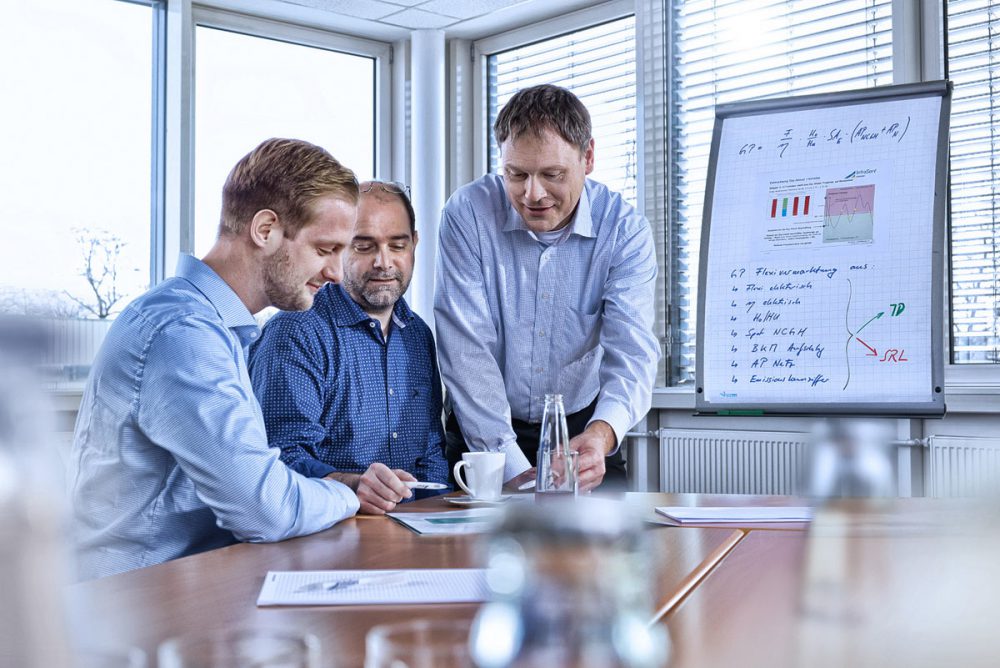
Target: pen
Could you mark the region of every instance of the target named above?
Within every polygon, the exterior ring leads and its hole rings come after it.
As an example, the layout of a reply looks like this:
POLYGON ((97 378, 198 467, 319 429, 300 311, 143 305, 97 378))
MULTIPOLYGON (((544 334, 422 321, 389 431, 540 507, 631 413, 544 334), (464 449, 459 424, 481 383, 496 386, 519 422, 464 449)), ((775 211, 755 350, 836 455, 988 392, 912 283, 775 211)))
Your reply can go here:
POLYGON ((422 481, 403 481, 404 485, 410 489, 433 490, 441 490, 448 489, 447 485, 441 483, 422 481))
POLYGON ((408 583, 408 577, 406 573, 398 572, 393 572, 351 577, 344 577, 340 579, 316 582, 310 583, 298 588, 297 592, 319 591, 329 591, 351 587, 378 585, 399 585, 408 583))

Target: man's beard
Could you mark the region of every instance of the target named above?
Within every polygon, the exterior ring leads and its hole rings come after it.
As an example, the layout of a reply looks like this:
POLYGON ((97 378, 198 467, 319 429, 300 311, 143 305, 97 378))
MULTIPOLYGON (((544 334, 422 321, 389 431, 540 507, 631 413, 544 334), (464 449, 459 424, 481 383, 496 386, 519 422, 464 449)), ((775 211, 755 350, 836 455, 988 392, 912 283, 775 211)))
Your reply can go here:
POLYGON ((299 311, 308 310, 312 305, 312 294, 307 291, 304 284, 296 284, 297 279, 295 275, 290 256, 285 248, 280 248, 276 253, 265 261, 264 272, 264 291, 271 304, 279 309, 286 311, 299 311))
POLYGON ((345 273, 343 280, 344 286, 350 296, 362 306, 363 310, 380 310, 393 307, 408 287, 408 281, 404 281, 402 274, 397 269, 386 272, 366 272, 357 278, 345 273), (372 279, 395 279, 395 283, 383 285, 373 285, 368 282, 372 279))

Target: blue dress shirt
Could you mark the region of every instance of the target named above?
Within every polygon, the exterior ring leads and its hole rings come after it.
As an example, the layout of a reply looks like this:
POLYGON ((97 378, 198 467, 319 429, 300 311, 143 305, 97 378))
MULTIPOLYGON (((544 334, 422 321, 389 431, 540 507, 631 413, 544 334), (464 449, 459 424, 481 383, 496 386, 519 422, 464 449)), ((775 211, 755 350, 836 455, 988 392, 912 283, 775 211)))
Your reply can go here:
POLYGON ((501 175, 489 174, 455 191, 445 206, 440 223, 435 311, 441 370, 449 399, 469 448, 506 451, 506 480, 530 468, 527 460, 517 445, 510 418, 540 423, 546 393, 562 393, 567 413, 578 412, 598 398, 592 421, 603 420, 612 427, 619 440, 649 409, 660 349, 653 330, 656 265, 653 236, 648 222, 617 194, 588 178, 568 231, 553 243, 544 243, 528 228, 508 200, 501 175))
POLYGON ((420 480, 447 483, 447 464, 443 454, 442 393, 433 340, 428 326, 400 299, 394 306, 388 338, 384 338, 380 322, 367 315, 338 285, 328 284, 317 293, 311 311, 279 313, 266 324, 261 340, 251 348, 250 371, 255 391, 260 398, 271 447, 280 448, 284 462, 304 475, 319 477, 335 472, 363 473, 373 462, 408 471, 420 480))
POLYGON ((82 577, 109 575, 241 541, 268 542, 316 532, 354 514, 360 505, 353 491, 338 482, 306 478, 286 467, 268 444, 263 420, 246 367, 246 348, 261 333, 250 313, 230 287, 205 264, 186 254, 179 259, 177 274, 135 300, 116 318, 93 364, 78 415, 72 452, 72 493, 82 577))

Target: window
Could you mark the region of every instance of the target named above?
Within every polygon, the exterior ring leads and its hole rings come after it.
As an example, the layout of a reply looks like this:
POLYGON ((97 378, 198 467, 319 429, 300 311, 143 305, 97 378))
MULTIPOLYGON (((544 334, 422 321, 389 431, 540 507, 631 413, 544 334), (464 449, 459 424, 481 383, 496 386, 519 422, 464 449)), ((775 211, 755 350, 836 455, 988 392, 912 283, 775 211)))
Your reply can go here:
POLYGON ((679 385, 693 383, 695 371, 695 344, 699 247, 708 157, 716 104, 755 99, 848 90, 893 83, 891 0, 770 0, 751 3, 740 0, 674 0, 669 18, 673 37, 669 54, 668 146, 672 155, 667 187, 669 191, 668 238, 671 260, 663 265, 669 291, 668 382, 679 385))
POLYGON ((210 249, 217 235, 221 203, 221 192, 226 176, 239 158, 269 137, 289 137, 306 140, 326 148, 362 180, 375 175, 375 62, 373 58, 236 33, 199 25, 196 30, 195 203, 195 254, 200 257, 210 249))
POLYGON ((637 193, 635 19, 631 16, 487 56, 489 166, 491 171, 498 171, 499 151, 491 130, 496 116, 513 94, 522 88, 543 83, 557 84, 573 91, 587 107, 591 115, 595 142, 595 168, 590 177, 603 183, 634 204, 637 193))
POLYGON ((154 15, 152 5, 103 0, 81 3, 75 0, 17 0, 4 7, 4 33, 0 48, 4 103, 0 108, 0 129, 5 160, 0 161, 0 181, 4 194, 5 241, 0 246, 0 312, 31 315, 56 320, 58 343, 47 369, 56 381, 82 382, 110 321, 132 299, 147 288, 150 278, 151 202, 151 171, 154 15))
POLYGON ((952 102, 950 160, 951 274, 952 364, 1000 363, 1000 237, 1000 93, 1000 17, 996 3, 988 0, 952 0, 947 3, 947 30, 946 35, 948 76, 955 84, 952 102))

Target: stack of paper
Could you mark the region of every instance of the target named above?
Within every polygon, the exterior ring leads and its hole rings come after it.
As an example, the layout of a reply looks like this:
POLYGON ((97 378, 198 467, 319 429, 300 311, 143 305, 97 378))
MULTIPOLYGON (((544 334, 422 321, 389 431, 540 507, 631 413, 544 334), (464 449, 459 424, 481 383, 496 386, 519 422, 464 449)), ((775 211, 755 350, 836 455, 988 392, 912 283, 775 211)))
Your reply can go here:
POLYGON ((488 591, 484 569, 403 569, 399 570, 278 571, 268 572, 257 601, 257 606, 286 605, 341 605, 481 602, 487 599, 488 591))
POLYGON ((745 524, 792 522, 811 522, 813 512, 811 507, 791 506, 787 507, 767 506, 733 506, 731 507, 657 507, 655 511, 680 524, 714 524, 718 523, 745 524))

